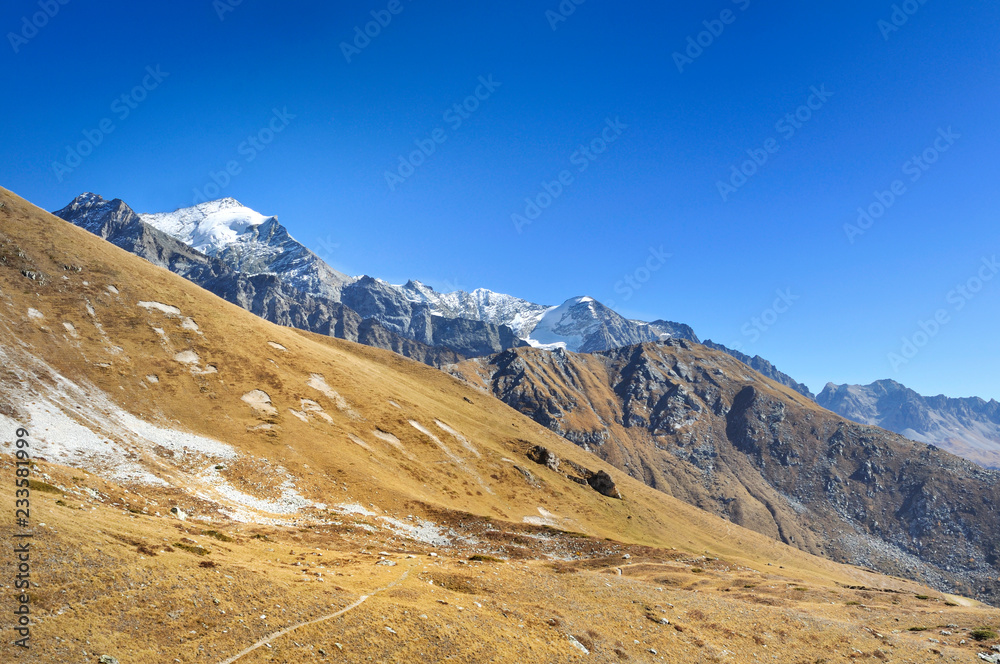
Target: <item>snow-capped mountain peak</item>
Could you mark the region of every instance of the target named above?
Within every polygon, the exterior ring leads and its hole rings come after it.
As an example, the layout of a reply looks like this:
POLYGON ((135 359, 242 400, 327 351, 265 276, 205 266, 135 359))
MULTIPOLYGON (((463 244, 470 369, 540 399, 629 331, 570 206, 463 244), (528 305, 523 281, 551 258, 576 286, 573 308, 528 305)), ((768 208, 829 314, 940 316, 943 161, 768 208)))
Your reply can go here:
POLYGON ((276 218, 261 214, 244 205, 232 198, 223 198, 167 213, 147 214, 138 215, 143 221, 176 238, 203 253, 214 256, 235 243, 251 239, 254 234, 252 230, 272 219, 277 222, 276 218))
POLYGON ((339 302, 341 288, 353 279, 334 270, 290 235, 285 227, 279 223, 277 217, 259 213, 233 198, 223 198, 166 213, 140 214, 140 220, 209 256, 220 258, 236 270, 251 275, 279 275, 291 285, 307 295, 325 297, 339 302))
POLYGON ((412 280, 403 285, 396 287, 408 301, 419 303, 425 303, 431 306, 432 314, 450 318, 465 318, 497 325, 508 325, 519 338, 525 338, 539 318, 550 307, 530 302, 523 299, 481 288, 469 292, 458 290, 447 293, 439 293, 431 287, 418 281, 412 280))

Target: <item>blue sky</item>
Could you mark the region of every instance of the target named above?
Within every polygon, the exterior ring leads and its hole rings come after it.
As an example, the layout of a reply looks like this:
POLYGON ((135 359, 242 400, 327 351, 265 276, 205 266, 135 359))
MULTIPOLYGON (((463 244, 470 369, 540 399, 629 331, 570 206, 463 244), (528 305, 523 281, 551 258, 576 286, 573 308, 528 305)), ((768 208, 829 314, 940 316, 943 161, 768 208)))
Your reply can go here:
POLYGON ((1000 282, 989 260, 1000 252, 998 166, 1000 6, 992 3, 909 0, 894 15, 893 2, 792 3, 753 0, 671 3, 594 1, 540 2, 425 2, 413 0, 332 3, 211 0, 160 2, 12 0, 0 11, 2 78, 0 184, 47 209, 58 209, 83 190, 121 198, 138 211, 165 211, 188 205, 206 193, 232 197, 280 221, 339 270, 401 282, 414 277, 440 289, 484 287, 552 305, 588 293, 633 318, 685 321, 701 336, 763 356, 816 391, 828 381, 863 383, 891 377, 923 393, 998 398, 1000 282), (376 36, 343 49, 378 18, 376 36), (859 221, 859 206, 879 216, 859 221))

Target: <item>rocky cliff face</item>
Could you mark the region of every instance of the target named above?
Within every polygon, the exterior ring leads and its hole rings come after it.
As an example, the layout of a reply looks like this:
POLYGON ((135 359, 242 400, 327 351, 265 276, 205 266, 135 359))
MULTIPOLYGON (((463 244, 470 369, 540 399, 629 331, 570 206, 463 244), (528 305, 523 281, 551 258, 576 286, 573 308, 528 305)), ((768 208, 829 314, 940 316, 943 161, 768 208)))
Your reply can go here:
POLYGON ((464 357, 488 355, 509 348, 527 345, 507 325, 443 315, 431 302, 415 301, 405 289, 371 277, 351 278, 334 270, 290 236, 275 218, 260 214, 229 198, 163 214, 137 215, 121 200, 107 201, 93 194, 84 194, 55 214, 102 237, 127 250, 168 269, 273 322, 393 350, 436 366, 464 357))
POLYGON ((92 194, 85 194, 55 214, 154 264, 167 269, 199 285, 209 291, 263 318, 279 324, 391 350, 433 366, 458 360, 465 356, 449 349, 421 343, 399 335, 383 327, 376 320, 367 320, 341 303, 323 297, 307 295, 279 275, 266 273, 250 274, 237 271, 221 259, 207 255, 144 222, 123 202, 117 199, 109 201, 92 194))
POLYGON ((342 302, 364 318, 376 320, 385 328, 402 336, 432 346, 445 346, 460 354, 470 357, 489 355, 508 348, 528 345, 516 337, 510 327, 471 319, 437 316, 430 303, 411 301, 395 286, 381 280, 366 276, 345 287, 341 295, 342 302))
POLYGON ((496 395, 512 407, 655 488, 806 551, 914 579, 995 602, 999 600, 1000 513, 996 510, 1000 476, 945 452, 877 428, 848 421, 821 408, 807 398, 763 376, 729 356, 685 340, 670 340, 591 354, 547 353, 532 349, 509 350, 494 357, 466 361, 452 368, 454 373, 496 395))
POLYGON ((820 405, 851 420, 888 429, 914 440, 934 445, 990 468, 1000 469, 1000 403, 976 398, 925 397, 895 381, 881 380, 866 386, 828 384, 816 399, 820 405))
POLYGON ((231 198, 224 198, 168 213, 139 214, 142 221, 206 255, 220 260, 238 273, 253 276, 265 274, 278 275, 290 287, 307 295, 338 301, 341 289, 354 279, 333 269, 289 234, 286 228, 279 223, 277 217, 260 214, 231 198))

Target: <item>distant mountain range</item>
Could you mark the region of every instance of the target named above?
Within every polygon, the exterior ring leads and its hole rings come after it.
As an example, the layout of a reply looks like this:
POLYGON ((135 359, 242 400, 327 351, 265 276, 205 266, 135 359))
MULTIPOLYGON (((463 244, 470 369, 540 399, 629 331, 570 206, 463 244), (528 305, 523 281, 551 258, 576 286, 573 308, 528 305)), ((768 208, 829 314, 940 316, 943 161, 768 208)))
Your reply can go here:
POLYGON ((867 387, 830 385, 817 397, 805 386, 760 356, 753 357, 709 340, 701 341, 689 325, 663 320, 649 322, 627 319, 589 296, 576 296, 558 305, 544 305, 485 289, 440 293, 415 279, 398 286, 370 276, 349 276, 334 269, 292 237, 276 217, 259 213, 228 197, 167 213, 137 214, 120 199, 109 200, 86 192, 55 214, 272 322, 390 350, 436 367, 523 347, 584 353, 602 352, 664 339, 685 339, 728 354, 761 374, 856 422, 880 426, 921 442, 931 443, 988 467, 1000 467, 1000 405, 978 399, 925 398, 892 381, 880 381, 867 387))
POLYGON ((901 434, 913 440, 935 445, 987 467, 1000 469, 1000 403, 976 398, 925 397, 893 380, 880 380, 866 386, 828 384, 817 398, 818 404, 849 419, 866 424, 875 425, 901 434))
POLYGON ((289 234, 276 218, 259 213, 228 197, 168 213, 138 214, 120 199, 108 200, 87 192, 54 214, 168 269, 274 322, 395 350, 437 366, 464 357, 475 357, 523 346, 589 353, 672 337, 698 340, 690 326, 663 320, 651 322, 629 320, 589 296, 572 297, 559 305, 544 305, 484 289, 440 293, 416 280, 398 286, 370 276, 351 277, 333 269, 289 234), (357 319, 368 322, 363 334, 357 319))

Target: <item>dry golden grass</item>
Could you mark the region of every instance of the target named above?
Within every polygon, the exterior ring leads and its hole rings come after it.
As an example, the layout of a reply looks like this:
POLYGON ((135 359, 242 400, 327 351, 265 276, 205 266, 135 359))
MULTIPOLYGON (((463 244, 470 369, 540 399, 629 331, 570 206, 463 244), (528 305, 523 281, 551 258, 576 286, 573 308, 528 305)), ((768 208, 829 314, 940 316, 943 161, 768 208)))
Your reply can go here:
MULTIPOLYGON (((293 477, 298 491, 313 501, 365 505, 379 516, 307 510, 269 526, 234 522, 217 510, 233 506, 198 480, 206 461, 167 450, 138 450, 136 461, 170 482, 170 487, 115 484, 93 472, 42 461, 34 478, 61 489, 31 494, 37 535, 34 647, 29 661, 4 643, 3 656, 39 663, 96 661, 97 654, 115 655, 122 663, 221 662, 273 632, 335 612, 410 572, 404 580, 337 618, 301 628, 247 655, 241 662, 436 661, 725 661, 735 656, 793 662, 835 662, 887 653, 891 661, 927 661, 933 648, 968 659, 973 646, 956 646, 960 637, 935 637, 952 645, 933 644, 907 627, 959 624, 962 630, 1000 622, 994 611, 915 599, 916 594, 939 596, 916 584, 825 561, 714 517, 637 482, 521 415, 443 373, 384 351, 275 326, 0 190, 0 344, 41 358, 67 379, 99 388, 111 401, 144 419, 224 441, 240 455, 218 471, 232 487, 258 498, 276 499, 279 465, 293 477), (612 474, 624 499, 610 499, 524 458, 524 448, 543 444, 563 459, 612 474), (451 532, 452 545, 433 548, 386 528, 381 516, 426 519, 451 532), (195 374, 173 356, 189 349, 216 373, 195 374), (255 389, 267 392, 274 412, 254 409, 241 398, 255 389), (141 300, 177 306, 180 318, 137 306, 141 300), (174 504, 196 516, 184 523, 167 515, 174 504), (309 414, 302 400, 318 403, 328 418, 309 414), (314 373, 338 394, 309 386, 314 373), (845 589, 848 585, 901 591, 893 593, 845 589), (46 275, 42 282, 25 278, 22 269, 46 275), (535 485, 513 467, 515 463, 535 475, 535 485), (29 306, 45 314, 43 320, 27 316, 29 306), (568 637, 594 651, 586 657, 568 637), (469 447, 435 422, 459 432, 469 447), (549 526, 526 523, 524 518, 548 520, 549 526), (475 554, 501 559, 470 562, 475 554), (188 316, 199 330, 180 324, 188 316)), ((16 419, 20 405, 9 401, 15 378, 0 376, 4 413, 16 419)), ((11 512, 13 492, 1 491, 0 510, 11 512)), ((10 447, 3 447, 1 473, 10 475, 10 447)), ((9 560, 4 560, 2 583, 10 584, 9 560)), ((54 379, 36 371, 40 384, 54 379)))

